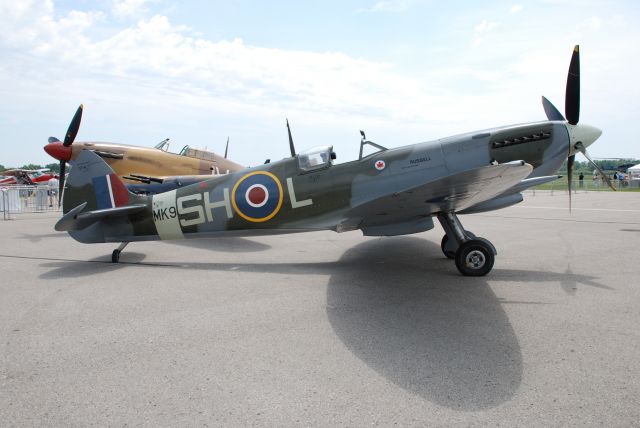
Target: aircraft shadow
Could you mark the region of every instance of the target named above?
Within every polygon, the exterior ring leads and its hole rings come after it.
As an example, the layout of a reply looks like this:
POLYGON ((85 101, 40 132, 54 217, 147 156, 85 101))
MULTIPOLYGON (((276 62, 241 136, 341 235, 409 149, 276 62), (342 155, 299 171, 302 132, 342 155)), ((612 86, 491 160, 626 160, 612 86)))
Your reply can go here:
POLYGON ((183 240, 163 241, 166 244, 182 246, 191 248, 204 249, 213 251, 232 252, 255 252, 264 251, 270 249, 270 245, 265 244, 248 239, 239 237, 221 237, 219 238, 203 238, 183 240))
POLYGON ((349 249, 336 262, 300 263, 202 263, 194 262, 167 264, 143 262, 144 255, 128 252, 124 261, 114 266, 106 256, 89 261, 54 261, 44 265, 56 268, 40 277, 49 278, 88 276, 138 265, 173 269, 270 273, 293 275, 322 274, 329 278, 327 288, 327 317, 337 336, 350 351, 377 373, 404 389, 443 406, 469 411, 494 407, 511 399, 522 381, 522 355, 516 335, 503 308, 502 303, 545 304, 550 302, 517 302, 501 301, 493 292, 487 281, 540 282, 559 281, 564 288, 578 283, 605 288, 591 277, 568 272, 558 273, 494 269, 488 277, 477 278, 461 277, 450 260, 443 259, 439 246, 428 240, 412 237, 399 237, 366 241, 349 249))
POLYGON ((53 268, 52 270, 42 273, 39 277, 43 279, 73 278, 88 277, 98 274, 112 272, 129 267, 132 265, 137 265, 144 264, 145 254, 139 253, 127 252, 127 262, 116 263, 112 263, 111 254, 84 261, 79 260, 45 259, 50 261, 40 266, 53 268))
POLYGON ((54 232, 56 233, 42 234, 35 234, 21 233, 17 238, 19 239, 28 240, 31 242, 36 243, 41 241, 44 239, 64 237, 68 237, 68 234, 61 232, 54 232))
POLYGON ((499 269, 495 269, 489 274, 491 281, 532 282, 559 282, 562 289, 569 295, 575 295, 579 284, 585 285, 597 288, 609 290, 615 290, 613 288, 595 281, 595 277, 574 273, 569 265, 564 273, 560 273, 544 271, 528 272, 520 270, 499 269))
POLYGON ((368 241, 345 252, 340 260, 349 264, 349 269, 331 276, 327 290, 327 314, 334 331, 347 348, 376 372, 401 387, 441 405, 460 410, 475 410, 493 407, 509 400, 516 392, 522 380, 522 357, 517 337, 499 300, 492 291, 485 278, 464 278, 450 266, 452 262, 442 258, 439 247, 428 240, 406 238, 368 241))

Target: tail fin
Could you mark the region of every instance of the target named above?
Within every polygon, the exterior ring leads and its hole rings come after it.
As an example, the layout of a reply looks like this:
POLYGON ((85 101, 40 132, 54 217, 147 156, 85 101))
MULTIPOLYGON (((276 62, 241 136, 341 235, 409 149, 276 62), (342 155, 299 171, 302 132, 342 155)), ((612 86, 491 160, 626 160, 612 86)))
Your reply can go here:
MULTIPOLYGON (((101 220, 121 218, 145 210, 147 206, 145 197, 130 193, 124 184, 108 165, 96 154, 87 150, 83 150, 76 160, 71 162, 73 167, 66 182, 63 198, 63 217, 55 224, 55 230, 68 232, 77 241, 87 243, 106 242, 114 239, 105 235, 105 231, 101 226, 101 220)), ((123 226, 123 230, 129 230, 123 226)))
POLYGON ((83 150, 75 161, 71 161, 72 169, 67 180, 63 194, 63 210, 65 214, 81 204, 86 203, 85 210, 90 211, 115 208, 128 205, 134 195, 128 191, 125 185, 109 166, 97 155, 89 150, 83 150))

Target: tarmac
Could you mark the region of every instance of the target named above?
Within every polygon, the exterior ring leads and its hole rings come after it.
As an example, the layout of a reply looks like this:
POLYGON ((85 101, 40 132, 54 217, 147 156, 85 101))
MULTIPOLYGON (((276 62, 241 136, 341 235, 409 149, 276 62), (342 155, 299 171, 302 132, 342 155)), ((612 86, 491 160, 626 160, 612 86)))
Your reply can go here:
POLYGON ((482 278, 462 277, 440 250, 441 228, 415 235, 386 238, 363 237, 359 232, 320 232, 290 235, 129 244, 117 265, 109 261, 114 244, 84 245, 53 229, 58 213, 14 215, 0 224, 0 426, 482 426, 639 426, 640 420, 640 286, 639 281, 640 193, 576 193, 570 215, 566 192, 526 194, 523 204, 494 212, 460 217, 465 228, 492 241, 499 252, 492 273, 482 278))

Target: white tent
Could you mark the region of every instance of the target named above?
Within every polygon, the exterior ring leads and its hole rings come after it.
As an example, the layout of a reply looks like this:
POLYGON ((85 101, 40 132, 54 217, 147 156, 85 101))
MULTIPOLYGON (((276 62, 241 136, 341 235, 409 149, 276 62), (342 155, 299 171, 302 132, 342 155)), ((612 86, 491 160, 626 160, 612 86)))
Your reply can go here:
POLYGON ((640 163, 637 165, 635 165, 628 169, 627 172, 629 175, 629 184, 633 187, 640 187, 640 163))

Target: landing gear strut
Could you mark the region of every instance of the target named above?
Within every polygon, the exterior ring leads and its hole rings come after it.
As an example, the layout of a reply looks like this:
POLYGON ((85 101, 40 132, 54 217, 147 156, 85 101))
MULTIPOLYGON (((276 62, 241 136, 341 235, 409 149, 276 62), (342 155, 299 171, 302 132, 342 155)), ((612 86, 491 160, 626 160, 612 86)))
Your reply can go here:
POLYGON ((122 242, 118 247, 117 249, 113 250, 112 255, 112 263, 118 263, 119 261, 120 255, 122 251, 129 243, 130 242, 122 242))
POLYGON ((441 248, 443 253, 447 258, 454 259, 456 266, 461 274, 468 276, 483 276, 490 272, 494 263, 496 252, 495 247, 487 240, 483 238, 478 238, 472 233, 464 229, 457 216, 454 212, 445 212, 438 214, 438 219, 446 233, 441 242, 441 248))
MULTIPOLYGON (((449 235, 445 234, 441 241, 441 249, 443 253, 447 258, 451 259, 455 259, 455 255, 459 245, 455 239, 449 239, 449 235)), ((466 236, 470 239, 476 239, 476 235, 469 231, 465 231, 466 236)))

